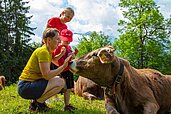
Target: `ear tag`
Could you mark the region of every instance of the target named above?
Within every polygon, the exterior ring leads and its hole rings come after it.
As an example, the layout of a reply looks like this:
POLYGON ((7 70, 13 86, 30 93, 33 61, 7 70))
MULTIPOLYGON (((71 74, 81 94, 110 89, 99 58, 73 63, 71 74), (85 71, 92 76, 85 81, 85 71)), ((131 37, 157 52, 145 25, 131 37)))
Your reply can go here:
POLYGON ((104 59, 106 59, 106 55, 104 54, 102 54, 101 58, 104 59))
POLYGON ((106 63, 107 62, 106 59, 106 55, 104 54, 103 53, 100 57, 100 59, 102 63, 106 63))

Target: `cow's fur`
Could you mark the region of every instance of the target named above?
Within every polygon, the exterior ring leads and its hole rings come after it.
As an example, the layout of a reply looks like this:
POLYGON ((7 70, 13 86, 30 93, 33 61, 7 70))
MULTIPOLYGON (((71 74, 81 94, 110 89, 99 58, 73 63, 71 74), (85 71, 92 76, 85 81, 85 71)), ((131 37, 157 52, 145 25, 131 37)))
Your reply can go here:
POLYGON ((5 82, 6 80, 4 76, 0 76, 0 90, 5 89, 5 82))
POLYGON ((85 78, 81 76, 80 75, 78 79, 75 83, 74 88, 74 93, 77 95, 82 97, 87 100, 93 100, 97 99, 100 100, 104 99, 104 92, 103 88, 100 88, 102 87, 96 84, 96 83, 92 81, 87 78, 85 78))
POLYGON ((93 51, 77 59, 73 60, 73 63, 69 66, 71 67, 71 71, 80 75, 84 77, 88 78, 92 80, 96 83, 102 86, 106 87, 105 95, 106 109, 108 114, 166 114, 171 108, 171 76, 165 75, 164 75, 158 71, 151 69, 137 69, 131 66, 128 61, 118 57, 113 53, 114 49, 110 46, 106 47, 104 47, 93 51), (120 78, 119 83, 116 83, 116 78, 120 75, 121 75, 121 80, 120 78), (124 66, 120 68, 121 64, 124 66), (123 68, 123 73, 121 70, 123 68), (118 76, 118 72, 120 72, 119 74, 118 76))

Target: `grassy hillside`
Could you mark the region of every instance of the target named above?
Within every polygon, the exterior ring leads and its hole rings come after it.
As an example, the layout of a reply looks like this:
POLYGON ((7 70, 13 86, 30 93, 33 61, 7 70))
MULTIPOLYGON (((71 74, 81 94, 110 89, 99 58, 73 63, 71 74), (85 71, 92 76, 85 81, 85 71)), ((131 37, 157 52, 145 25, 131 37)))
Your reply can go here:
MULTIPOLYGON (((31 113, 28 111, 29 102, 31 101, 23 99, 17 94, 17 84, 14 84, 10 86, 5 88, 5 90, 0 91, 0 114, 27 114, 31 113)), ((72 94, 71 97, 71 103, 78 108, 78 109, 74 111, 74 114, 105 114, 105 112, 104 101, 94 100, 96 101, 91 101, 85 100, 81 97, 75 96, 77 95, 72 94)), ((47 114, 69 114, 69 112, 66 112, 62 111, 63 103, 64 102, 59 102, 54 99, 56 98, 51 98, 49 104, 48 102, 48 106, 52 107, 52 110, 46 113, 47 114)), ((63 100, 63 95, 58 94, 60 95, 57 96, 63 100)), ((39 114, 41 114, 40 112, 39 114)))

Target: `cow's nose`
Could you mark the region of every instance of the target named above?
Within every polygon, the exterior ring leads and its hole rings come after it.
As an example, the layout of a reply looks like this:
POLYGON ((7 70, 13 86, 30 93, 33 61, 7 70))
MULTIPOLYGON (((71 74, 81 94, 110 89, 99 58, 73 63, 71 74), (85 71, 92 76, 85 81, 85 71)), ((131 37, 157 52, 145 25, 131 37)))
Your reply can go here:
POLYGON ((67 64, 70 66, 73 62, 74 61, 71 61, 67 64))

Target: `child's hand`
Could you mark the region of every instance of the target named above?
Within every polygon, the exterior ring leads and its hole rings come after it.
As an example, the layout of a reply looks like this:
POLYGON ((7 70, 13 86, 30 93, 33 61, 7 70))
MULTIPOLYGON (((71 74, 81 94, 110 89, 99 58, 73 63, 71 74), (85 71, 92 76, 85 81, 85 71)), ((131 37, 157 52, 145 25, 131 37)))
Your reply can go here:
POLYGON ((63 47, 61 49, 61 53, 63 56, 66 52, 66 49, 67 48, 63 47))
POLYGON ((76 48, 75 47, 74 52, 73 52, 68 55, 72 55, 72 58, 70 59, 74 59, 77 53, 78 53, 78 49, 76 48))
POLYGON ((76 47, 74 50, 74 51, 75 56, 78 52, 78 49, 76 47))

